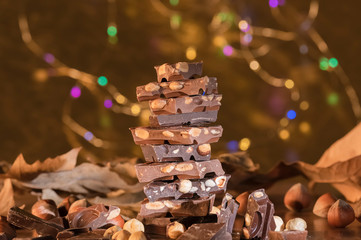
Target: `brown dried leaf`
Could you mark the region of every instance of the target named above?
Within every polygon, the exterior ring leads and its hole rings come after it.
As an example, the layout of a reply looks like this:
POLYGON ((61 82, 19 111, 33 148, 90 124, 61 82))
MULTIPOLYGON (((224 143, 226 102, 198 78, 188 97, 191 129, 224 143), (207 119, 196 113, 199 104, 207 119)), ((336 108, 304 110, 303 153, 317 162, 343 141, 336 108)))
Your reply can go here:
POLYGON ((64 154, 53 158, 47 158, 43 163, 38 160, 32 164, 26 163, 22 154, 19 155, 9 170, 6 175, 11 178, 17 179, 21 181, 28 181, 36 178, 39 174, 49 172, 55 172, 71 170, 75 167, 77 161, 77 157, 79 152, 81 148, 75 148, 64 154))
POLYGON ((0 215, 3 216, 7 216, 8 210, 15 205, 14 197, 14 193, 11 181, 12 180, 8 178, 4 180, 4 182, 3 187, 0 193, 0 215))
POLYGON ((48 173, 43 173, 34 179, 28 182, 22 182, 23 186, 35 189, 49 189, 65 191, 75 193, 81 193, 86 194, 91 191, 101 193, 107 193, 117 189, 123 189, 129 192, 137 192, 142 190, 142 185, 138 184, 134 185, 129 185, 116 173, 112 171, 107 167, 103 167, 89 163, 84 163, 69 171, 65 171, 48 173))

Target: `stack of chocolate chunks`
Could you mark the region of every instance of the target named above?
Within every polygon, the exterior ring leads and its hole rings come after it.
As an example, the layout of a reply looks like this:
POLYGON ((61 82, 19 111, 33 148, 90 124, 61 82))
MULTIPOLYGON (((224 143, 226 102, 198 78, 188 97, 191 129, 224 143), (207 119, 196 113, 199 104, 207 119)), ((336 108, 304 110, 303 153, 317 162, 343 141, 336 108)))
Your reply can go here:
POLYGON ((231 239, 231 233, 238 205, 229 194, 223 199, 222 208, 217 210, 213 207, 216 193, 224 193, 230 176, 225 174, 219 159, 211 159, 211 143, 217 142, 221 136, 223 130, 221 126, 209 126, 216 121, 222 95, 218 93, 216 77, 202 77, 202 62, 191 63, 181 62, 175 64, 165 64, 155 67, 158 81, 137 87, 136 93, 138 101, 149 101, 151 112, 149 127, 138 127, 130 129, 136 144, 140 145, 147 163, 136 165, 136 171, 139 182, 148 183, 143 189, 147 197, 142 203, 138 218, 142 220, 146 229, 146 233, 180 239, 231 239), (185 232, 179 236, 171 234, 169 230, 175 222, 183 225, 185 232))

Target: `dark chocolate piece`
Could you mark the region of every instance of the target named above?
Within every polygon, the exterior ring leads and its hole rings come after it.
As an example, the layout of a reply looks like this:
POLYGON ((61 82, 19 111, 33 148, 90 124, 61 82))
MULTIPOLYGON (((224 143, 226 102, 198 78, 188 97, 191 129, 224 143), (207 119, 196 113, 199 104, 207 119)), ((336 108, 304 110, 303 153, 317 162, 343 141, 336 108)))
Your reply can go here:
POLYGON ((249 232, 251 238, 259 238, 263 239, 268 240, 268 233, 270 230, 274 230, 275 225, 273 216, 274 214, 274 206, 263 189, 258 189, 250 194, 248 198, 247 208, 247 212, 245 215, 245 225, 249 232))
POLYGON ((239 205, 233 198, 230 194, 229 195, 227 192, 222 201, 218 222, 225 223, 226 225, 226 231, 231 234, 232 234, 232 232, 235 220, 237 215, 237 211, 239 207, 239 205))
POLYGON ((202 112, 184 113, 180 114, 164 115, 151 115, 149 118, 149 124, 151 127, 170 126, 185 125, 189 125, 206 124, 216 122, 217 118, 218 111, 205 111, 207 112, 202 112))
POLYGON ((208 111, 213 111, 218 110, 221 104, 220 102, 222 98, 222 94, 213 94, 209 95, 186 96, 174 98, 165 99, 161 99, 149 100, 149 104, 152 114, 157 115, 165 115, 181 113, 201 112, 208 111))
POLYGON ((147 199, 142 202, 140 212, 138 216, 141 218, 160 217, 165 217, 169 212, 173 217, 194 216, 204 216, 208 215, 214 204, 215 195, 209 196, 211 197, 200 199, 189 199, 167 200, 163 200, 151 202, 147 199))
POLYGON ((165 182, 152 182, 144 186, 144 192, 150 202, 159 200, 160 199, 167 199, 192 198, 197 195, 199 197, 207 197, 213 194, 225 192, 226 190, 227 183, 231 175, 225 175, 223 176, 217 176, 213 178, 206 178, 198 180, 178 180, 169 183, 165 182))
POLYGON ((172 81, 177 80, 188 79, 194 77, 198 77, 202 75, 202 70, 203 62, 195 62, 191 63, 185 62, 180 62, 173 64, 169 64, 167 63, 157 66, 154 67, 157 73, 157 78, 158 82, 172 81))
POLYGON ((223 129, 220 125, 216 126, 204 127, 187 127, 183 126, 175 127, 170 127, 154 128, 144 127, 130 128, 133 136, 134 142, 137 144, 182 144, 186 145, 197 144, 201 144, 217 142, 222 135, 223 129))
POLYGON ((57 239, 66 239, 76 235, 78 235, 82 233, 86 233, 90 231, 92 229, 88 228, 69 228, 63 231, 58 233, 57 235, 57 239))
POLYGON ((28 212, 21 209, 17 207, 14 207, 10 208, 8 213, 7 220, 9 223, 20 228, 22 228, 30 230, 36 230, 36 232, 40 235, 50 235, 54 237, 56 236, 58 232, 59 232, 65 229, 64 228, 58 225, 42 219, 35 216, 28 212))
POLYGON ((179 240, 211 240, 230 239, 228 233, 226 236, 226 225, 223 223, 203 223, 199 224, 194 224, 189 228, 180 236, 176 239, 179 240), (227 236, 228 234, 228 237, 224 237, 227 236))
POLYGON ((49 235, 45 236, 33 237, 22 237, 16 238, 18 237, 11 239, 14 240, 54 240, 54 237, 49 235))
POLYGON ((13 239, 16 235, 15 229, 8 223, 6 217, 4 216, 0 216, 0 240, 5 239, 5 240, 9 239, 13 239))
POLYGON ((173 180, 175 175, 180 179, 199 179, 204 178, 205 174, 213 173, 217 176, 225 175, 221 164, 217 158, 212 160, 198 162, 194 161, 190 161, 177 163, 178 162, 170 163, 152 163, 138 164, 135 166, 136 172, 139 182, 150 182, 156 180, 173 180))
POLYGON ((269 231, 269 235, 268 235, 270 240, 305 240, 307 239, 308 231, 306 230, 304 231, 269 231))
POLYGON ((141 148, 146 161, 149 162, 166 162, 173 161, 171 162, 180 161, 178 162, 193 160, 197 161, 210 160, 211 154, 211 148, 210 144, 196 145, 173 145, 166 144, 162 145, 141 145, 141 148))
POLYGON ((205 95, 216 94, 218 93, 217 86, 217 78, 213 77, 208 77, 206 76, 201 78, 178 81, 164 82, 160 83, 156 82, 152 82, 142 86, 137 86, 136 91, 138 101, 142 101, 151 100, 159 98, 170 98, 182 96, 197 95, 205 95))

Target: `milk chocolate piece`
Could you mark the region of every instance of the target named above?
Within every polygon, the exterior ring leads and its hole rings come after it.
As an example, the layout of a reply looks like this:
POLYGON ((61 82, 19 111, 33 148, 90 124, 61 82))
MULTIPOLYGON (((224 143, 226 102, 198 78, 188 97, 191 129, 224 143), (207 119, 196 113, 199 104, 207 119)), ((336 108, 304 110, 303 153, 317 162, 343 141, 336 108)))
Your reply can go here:
POLYGON ((178 80, 187 79, 194 77, 198 77, 202 75, 202 72, 203 62, 195 62, 191 63, 185 62, 180 62, 173 64, 169 64, 167 63, 157 66, 154 67, 157 73, 157 78, 158 82, 162 82, 178 80))
POLYGON ((217 118, 218 111, 208 111, 204 112, 200 112, 184 113, 180 114, 162 115, 151 115, 149 118, 149 123, 151 127, 170 126, 185 125, 189 125, 206 124, 216 122, 217 118))
POLYGON ((187 145, 196 144, 201 144, 217 142, 222 135, 223 129, 219 124, 218 126, 202 127, 187 127, 183 126, 175 127, 151 128, 147 127, 142 127, 130 128, 133 136, 134 142, 137 144, 183 144, 187 145))
POLYGON ((163 200, 151 202, 147 199, 142 202, 139 217, 143 218, 158 217, 165 217, 169 212, 173 217, 194 216, 204 216, 208 215, 214 204, 215 194, 207 198, 197 199, 190 199, 168 200, 163 200))
POLYGON ((49 235, 45 236, 33 237, 19 237, 18 239, 18 237, 11 239, 14 240, 54 240, 54 237, 49 235))
MULTIPOLYGON (((135 166, 136 172, 139 182, 148 182, 156 180, 173 180, 175 175, 180 179, 199 179, 203 178, 207 174, 213 173, 217 176, 225 175, 220 162, 217 158, 212 160, 198 162, 194 161, 166 163, 152 163, 138 164, 135 166)), ((226 181, 225 179, 224 183, 225 185, 226 181)))
POLYGON ((58 233, 57 235, 57 239, 66 239, 76 235, 78 235, 82 233, 86 233, 90 231, 92 229, 88 228, 69 228, 65 230, 58 233))
POLYGON ((159 181, 152 182, 144 186, 144 192, 150 202, 159 200, 160 199, 166 199, 193 198, 194 196, 203 197, 207 197, 213 194, 225 192, 226 190, 227 183, 231 175, 225 175, 223 176, 217 176, 213 178, 206 178, 198 180, 178 180, 169 183, 165 182, 157 182, 159 181), (187 181, 187 183, 191 183, 186 188, 182 187, 182 181, 187 181))
POLYGON ((245 218, 245 224, 250 234, 250 238, 259 238, 267 240, 269 239, 268 234, 269 230, 274 230, 275 226, 273 217, 274 213, 274 206, 263 189, 258 189, 250 194, 248 198, 247 211, 245 218))
POLYGON ((148 162, 152 162, 185 161, 193 160, 197 161, 206 160, 210 160, 211 155, 210 144, 209 147, 209 153, 206 151, 204 151, 204 145, 173 145, 165 144, 163 145, 141 145, 141 148, 146 161, 148 162))
POLYGON ((42 219, 35 216, 28 212, 21 209, 17 207, 14 207, 10 208, 8 213, 7 220, 9 223, 20 228, 22 228, 30 230, 36 230, 36 232, 40 235, 50 235, 54 237, 56 236, 58 232, 59 232, 65 229, 64 228, 58 225, 42 219))
POLYGON ((306 230, 304 231, 269 231, 269 235, 268 235, 270 240, 305 240, 307 239, 308 231, 306 230))
POLYGON ((160 83, 156 82, 152 82, 142 86, 137 86, 136 91, 138 101, 142 101, 151 100, 159 98, 170 98, 182 96, 197 95, 205 95, 216 94, 218 93, 217 86, 217 78, 213 77, 208 77, 206 76, 201 78, 178 81, 164 82, 160 83))
POLYGON ((226 225, 223 223, 203 223, 199 224, 194 224, 189 228, 180 236, 176 239, 179 240, 209 240, 232 239, 229 234, 226 233, 226 225))
POLYGON ((165 99, 161 99, 149 100, 149 104, 152 114, 157 115, 164 115, 182 113, 200 112, 211 111, 219 110, 221 104, 220 102, 222 98, 222 94, 209 94, 211 95, 206 95, 186 96, 174 98, 165 99))
POLYGON ((233 198, 231 194, 229 194, 227 192, 222 201, 220 212, 218 219, 218 222, 221 223, 225 223, 226 227, 226 231, 232 234, 232 232, 235 220, 237 215, 237 211, 239 207, 239 205, 233 198))

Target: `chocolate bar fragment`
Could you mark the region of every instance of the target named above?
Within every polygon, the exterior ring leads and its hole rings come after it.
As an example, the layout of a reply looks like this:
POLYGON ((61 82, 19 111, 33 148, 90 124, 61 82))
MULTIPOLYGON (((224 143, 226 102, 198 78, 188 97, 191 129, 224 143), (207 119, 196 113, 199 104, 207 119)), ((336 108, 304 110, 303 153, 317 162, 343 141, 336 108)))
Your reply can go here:
POLYGON ((225 175, 220 162, 217 158, 212 160, 204 161, 200 162, 192 161, 177 163, 152 163, 138 164, 135 166, 136 172, 139 182, 150 182, 156 180, 173 180, 175 175, 180 179, 199 179, 203 178, 207 174, 213 173, 217 176, 225 175))
POLYGON ((231 234, 232 234, 234 223, 237 215, 237 211, 239 207, 239 205, 233 198, 230 194, 229 195, 227 192, 222 201, 220 213, 218 219, 218 223, 225 223, 226 227, 226 231, 231 234))
POLYGON ((173 217, 194 216, 204 216, 208 215, 214 204, 215 194, 207 198, 197 199, 190 199, 168 200, 163 200, 151 202, 147 199, 142 202, 140 212, 138 217, 143 218, 166 217, 169 212, 173 217))
POLYGON ((209 95, 204 95, 188 96, 173 98, 165 99, 161 99, 161 98, 149 101, 149 104, 152 114, 157 115, 164 115, 182 113, 201 112, 210 111, 214 111, 218 110, 221 104, 220 102, 222 98, 222 94, 211 94, 209 95))
POLYGON ((185 125, 189 125, 206 124, 216 122, 217 118, 218 111, 208 111, 204 112, 200 112, 184 113, 180 114, 164 115, 151 115, 149 118, 149 123, 151 127, 170 126, 185 125))
POLYGON ((92 231, 91 230, 90 228, 71 228, 69 229, 68 229, 58 233, 57 238, 57 240, 74 239, 79 239, 88 240, 95 239, 93 240, 100 239, 109 239, 104 237, 103 238, 104 232, 107 230, 105 229, 96 229, 92 231))
POLYGON ((187 180, 189 179, 182 180, 178 180, 169 183, 165 182, 157 182, 159 181, 152 182, 144 186, 144 192, 150 202, 159 200, 160 199, 167 199, 192 198, 196 196, 201 197, 207 197, 213 194, 225 192, 226 190, 227 183, 231 175, 225 175, 223 176, 217 176, 213 178, 206 178, 198 180, 187 180))
POLYGON ((248 198, 247 208, 247 212, 245 215, 245 225, 250 234, 250 238, 258 238, 267 240, 269 239, 268 234, 269 231, 274 230, 275 226, 274 217, 273 219, 274 211, 274 206, 263 189, 258 189, 250 194, 248 198))
POLYGON ((13 239, 16 235, 15 229, 8 223, 6 217, 4 216, 0 216, 0 240, 5 239, 3 240, 13 239))
POLYGON ((307 239, 308 231, 306 230, 304 231, 269 231, 269 235, 268 235, 270 240, 305 240, 307 239))
POLYGON ((133 136, 134 142, 137 144, 183 144, 187 145, 196 144, 201 144, 217 142, 222 135, 223 129, 219 124, 218 126, 204 127, 186 127, 182 126, 178 127, 170 127, 156 128, 142 127, 130 128, 133 136))
POLYGON ((146 162, 170 162, 168 161, 176 162, 187 161, 192 160, 199 161, 210 160, 211 154, 211 148, 210 144, 194 145, 171 145, 166 144, 162 145, 140 145, 146 162))
POLYGON ((45 236, 33 237, 18 237, 11 239, 14 240, 54 240, 54 237, 49 235, 45 236))
POLYGON ((217 78, 213 77, 208 77, 206 76, 201 78, 184 80, 180 81, 162 82, 160 83, 156 82, 152 82, 142 86, 138 86, 136 89, 137 98, 139 102, 144 101, 151 100, 159 98, 170 98, 182 96, 197 95, 203 95, 218 94, 217 83, 217 78))
POLYGON ((36 230, 36 232, 40 235, 50 235, 54 237, 61 231, 65 229, 64 228, 58 225, 42 219, 35 216, 28 212, 21 209, 17 207, 14 207, 10 208, 8 213, 7 220, 9 223, 20 228, 22 228, 30 230, 36 230))
POLYGON ((170 64, 166 63, 159 66, 154 67, 157 73, 157 78, 158 82, 162 82, 178 80, 187 79, 194 77, 198 77, 202 75, 202 72, 203 62, 197 62, 191 63, 183 62, 179 62, 175 64, 170 64))
POLYGON ((227 239, 231 240, 232 236, 228 233, 226 231, 226 227, 224 223, 204 223, 200 224, 194 224, 189 228, 180 236, 176 239, 179 240, 217 240, 222 239, 226 240, 227 239))

